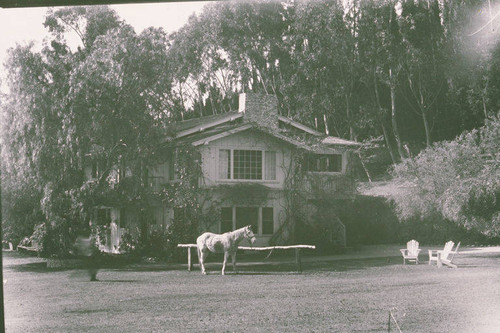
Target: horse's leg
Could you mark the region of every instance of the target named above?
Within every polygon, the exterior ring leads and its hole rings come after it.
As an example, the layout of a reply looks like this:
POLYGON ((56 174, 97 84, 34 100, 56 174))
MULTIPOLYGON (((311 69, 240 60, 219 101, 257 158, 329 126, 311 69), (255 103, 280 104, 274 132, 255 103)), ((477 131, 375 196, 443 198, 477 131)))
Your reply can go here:
POLYGON ((236 266, 236 252, 233 252, 231 255, 232 260, 233 270, 236 274, 237 273, 236 266))
POLYGON ((225 269, 229 252, 225 251, 224 253, 224 257, 222 269, 222 275, 225 275, 225 269))
POLYGON ((206 269, 205 271, 204 261, 206 257, 206 255, 202 249, 201 251, 198 247, 198 253, 199 263, 201 268, 202 274, 206 275, 206 269))

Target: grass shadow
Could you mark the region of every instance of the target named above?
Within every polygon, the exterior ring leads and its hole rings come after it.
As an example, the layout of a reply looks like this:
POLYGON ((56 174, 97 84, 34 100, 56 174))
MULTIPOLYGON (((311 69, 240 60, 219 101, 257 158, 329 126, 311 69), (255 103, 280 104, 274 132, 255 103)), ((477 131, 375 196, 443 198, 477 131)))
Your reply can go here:
MULTIPOLYGON (((240 275, 242 276, 249 275, 247 276, 254 275, 300 275, 301 273, 292 270, 276 271, 270 271, 256 270, 250 271, 252 270, 245 271, 237 270, 239 271, 235 272, 231 270, 226 270, 225 275, 228 276, 236 276, 240 275)), ((208 270, 206 271, 206 275, 221 275, 221 270, 211 269, 213 270, 208 270)), ((193 270, 192 273, 201 275, 201 271, 199 270, 193 270)))
POLYGON ((104 312, 108 312, 110 310, 108 309, 78 309, 76 310, 64 310, 64 313, 75 314, 88 314, 104 312))
POLYGON ((348 259, 317 261, 313 261, 303 264, 304 270, 318 272, 341 272, 359 270, 363 270, 371 268, 388 266, 401 265, 400 258, 398 255, 393 257, 384 257, 356 259, 348 259))
POLYGON ((110 280, 98 279, 96 282, 114 283, 138 283, 141 281, 135 280, 114 280, 116 279, 110 280))
POLYGON ((276 271, 278 272, 266 271, 252 271, 254 272, 248 271, 240 271, 236 272, 226 272, 226 275, 232 275, 236 276, 241 275, 243 276, 248 275, 299 275, 302 273, 296 272, 282 272, 276 271))
MULTIPOLYGON (((146 263, 142 264, 125 265, 121 267, 109 267, 114 271, 132 272, 130 271, 138 272, 153 272, 170 271, 183 270, 187 270, 187 265, 180 264, 160 263, 146 263)), ((107 267, 102 267, 105 268, 107 267)))
POLYGON ((47 268, 47 263, 45 262, 34 262, 36 263, 31 263, 15 265, 9 266, 9 268, 17 272, 27 272, 46 273, 51 271, 53 271, 47 268))

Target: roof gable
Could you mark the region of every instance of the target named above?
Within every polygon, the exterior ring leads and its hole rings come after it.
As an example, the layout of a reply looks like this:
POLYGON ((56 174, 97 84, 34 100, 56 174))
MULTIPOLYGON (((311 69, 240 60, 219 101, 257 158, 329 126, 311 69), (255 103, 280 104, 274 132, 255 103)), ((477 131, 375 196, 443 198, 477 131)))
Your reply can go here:
POLYGON ((188 143, 197 146, 210 143, 212 141, 243 131, 253 128, 257 129, 274 137, 297 147, 311 151, 327 151, 334 147, 344 147, 354 148, 362 145, 358 142, 325 135, 307 126, 286 117, 278 115, 278 121, 294 128, 298 130, 299 136, 288 134, 277 129, 273 129, 247 120, 243 122, 239 120, 245 120, 245 113, 237 112, 229 112, 227 113, 190 119, 176 123, 173 128, 176 132, 171 139, 167 139, 166 141, 174 140, 177 144, 184 144, 188 143))
POLYGON ((243 114, 236 112, 228 112, 226 113, 208 116, 181 121, 174 124, 175 134, 175 138, 180 138, 218 126, 233 122, 238 119, 243 117, 243 114))
POLYGON ((319 153, 331 153, 336 151, 333 147, 324 145, 317 139, 315 139, 311 142, 304 142, 299 139, 297 139, 272 131, 267 128, 258 126, 251 123, 248 123, 227 127, 222 131, 214 129, 203 133, 199 133, 193 136, 182 139, 182 143, 189 143, 195 146, 207 145, 214 141, 239 133, 250 130, 258 131, 276 139, 289 145, 312 152, 319 153))
POLYGON ((289 118, 282 116, 278 115, 278 121, 285 124, 289 125, 297 129, 315 136, 322 136, 323 134, 307 126, 297 122, 289 118))

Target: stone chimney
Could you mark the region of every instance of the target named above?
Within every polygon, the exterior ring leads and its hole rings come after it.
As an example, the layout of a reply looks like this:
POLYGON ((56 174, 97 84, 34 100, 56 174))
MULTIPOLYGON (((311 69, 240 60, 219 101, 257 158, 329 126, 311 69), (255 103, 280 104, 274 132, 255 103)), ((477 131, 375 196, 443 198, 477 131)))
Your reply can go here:
POLYGON ((278 129, 278 111, 277 107, 278 103, 276 96, 272 95, 266 95, 254 93, 241 93, 239 96, 239 112, 244 113, 244 117, 245 121, 254 122, 260 126, 267 127, 273 129, 278 129))

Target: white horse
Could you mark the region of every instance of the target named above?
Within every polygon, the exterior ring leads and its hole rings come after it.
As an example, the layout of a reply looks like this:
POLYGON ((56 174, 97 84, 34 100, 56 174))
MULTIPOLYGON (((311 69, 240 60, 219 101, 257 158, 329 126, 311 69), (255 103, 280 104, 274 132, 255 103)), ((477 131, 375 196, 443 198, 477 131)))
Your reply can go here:
POLYGON ((225 275, 225 268, 229 254, 232 258, 233 271, 236 272, 236 252, 238 248, 238 244, 245 238, 249 240, 253 244, 256 239, 254 234, 251 229, 251 226, 247 226, 236 230, 222 234, 217 234, 206 232, 197 238, 197 247, 198 257, 202 272, 202 274, 206 274, 204 263, 206 258, 210 252, 219 253, 224 253, 224 258, 222 270, 222 275, 225 275))

